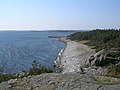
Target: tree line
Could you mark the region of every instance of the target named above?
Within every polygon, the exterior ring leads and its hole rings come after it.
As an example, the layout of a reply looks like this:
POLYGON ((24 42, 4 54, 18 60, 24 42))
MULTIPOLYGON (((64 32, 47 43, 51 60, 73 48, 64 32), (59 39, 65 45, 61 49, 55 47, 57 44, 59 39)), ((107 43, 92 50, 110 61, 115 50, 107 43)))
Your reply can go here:
POLYGON ((90 46, 95 46, 93 47, 97 50, 96 51, 102 50, 100 49, 104 49, 108 48, 106 49, 113 48, 120 48, 120 29, 97 29, 95 30, 83 32, 77 32, 66 37, 72 40, 80 41, 85 40, 89 41, 86 43, 84 43, 90 46))

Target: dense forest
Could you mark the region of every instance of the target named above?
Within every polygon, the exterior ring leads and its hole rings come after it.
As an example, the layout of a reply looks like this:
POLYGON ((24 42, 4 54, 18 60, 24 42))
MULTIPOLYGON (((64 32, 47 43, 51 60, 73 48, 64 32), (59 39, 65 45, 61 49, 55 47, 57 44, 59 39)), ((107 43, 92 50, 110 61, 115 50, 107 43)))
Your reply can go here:
POLYGON ((97 50, 95 51, 100 51, 98 50, 109 48, 107 49, 112 48, 120 48, 120 29, 97 29, 95 30, 83 32, 77 32, 73 34, 72 34, 69 36, 67 37, 70 38, 72 40, 80 41, 82 40, 86 40, 89 42, 85 43, 90 46, 92 46, 97 50))

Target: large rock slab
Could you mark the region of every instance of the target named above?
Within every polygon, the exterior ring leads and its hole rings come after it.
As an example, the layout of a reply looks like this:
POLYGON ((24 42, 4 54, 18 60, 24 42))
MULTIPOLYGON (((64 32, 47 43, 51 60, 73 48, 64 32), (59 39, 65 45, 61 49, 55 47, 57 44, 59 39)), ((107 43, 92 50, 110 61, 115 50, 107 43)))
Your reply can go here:
POLYGON ((77 73, 75 75, 74 73, 68 74, 59 74, 53 73, 51 74, 45 74, 34 76, 24 78, 20 79, 17 79, 14 83, 9 85, 8 80, 8 82, 4 82, 0 84, 0 90, 119 90, 120 86, 120 84, 114 85, 104 85, 96 81, 95 81, 93 77, 89 75, 77 73))

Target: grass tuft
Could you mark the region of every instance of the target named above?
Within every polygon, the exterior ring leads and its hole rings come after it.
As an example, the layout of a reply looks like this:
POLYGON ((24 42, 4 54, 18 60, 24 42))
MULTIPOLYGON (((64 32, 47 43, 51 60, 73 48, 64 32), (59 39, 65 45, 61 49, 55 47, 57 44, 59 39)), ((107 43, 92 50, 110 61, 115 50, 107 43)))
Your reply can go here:
POLYGON ((97 81, 101 83, 102 84, 107 85, 120 84, 120 79, 111 77, 103 76, 94 76, 93 78, 97 81))

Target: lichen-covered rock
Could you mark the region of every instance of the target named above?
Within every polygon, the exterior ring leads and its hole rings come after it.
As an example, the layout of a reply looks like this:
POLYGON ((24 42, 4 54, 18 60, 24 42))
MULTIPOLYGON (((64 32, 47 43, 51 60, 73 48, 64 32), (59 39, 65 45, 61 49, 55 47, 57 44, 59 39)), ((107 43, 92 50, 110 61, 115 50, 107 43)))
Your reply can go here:
POLYGON ((120 51, 116 51, 117 49, 118 48, 114 49, 113 48, 109 49, 104 49, 96 53, 89 58, 89 61, 88 59, 86 65, 93 66, 103 66, 101 67, 106 66, 107 66, 111 64, 116 64, 120 62, 120 61, 119 57, 115 58, 116 57, 111 57, 107 56, 111 53, 113 53, 117 52, 115 53, 119 52, 120 52, 120 51), (114 52, 114 50, 115 50, 115 51, 114 52))
MULTIPOLYGON (((63 69, 62 73, 55 73, 43 74, 35 76, 31 76, 25 77, 21 79, 14 79, 4 82, 0 83, 0 90, 120 90, 120 84, 118 83, 115 85, 105 85, 102 83, 101 83, 93 78, 94 75, 100 75, 105 72, 103 71, 107 68, 101 67, 96 67, 96 63, 98 64, 102 62, 104 59, 106 55, 105 54, 106 51, 104 50, 101 51, 92 56, 88 61, 88 57, 95 52, 92 50, 87 46, 74 41, 67 40, 68 44, 67 42, 67 50, 66 48, 61 58, 61 64, 63 69)), ((63 37, 63 41, 66 42, 63 37)))
POLYGON ((67 74, 61 74, 53 73, 51 74, 44 74, 30 77, 30 78, 28 77, 16 80, 15 83, 14 83, 10 85, 9 84, 8 82, 4 82, 0 84, 0 90, 119 90, 120 86, 120 84, 114 85, 110 86, 112 85, 104 85, 96 81, 95 80, 91 75, 77 73, 73 74, 75 73, 67 74))

